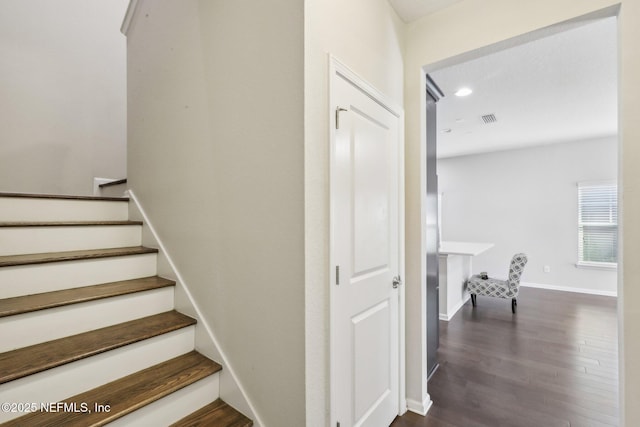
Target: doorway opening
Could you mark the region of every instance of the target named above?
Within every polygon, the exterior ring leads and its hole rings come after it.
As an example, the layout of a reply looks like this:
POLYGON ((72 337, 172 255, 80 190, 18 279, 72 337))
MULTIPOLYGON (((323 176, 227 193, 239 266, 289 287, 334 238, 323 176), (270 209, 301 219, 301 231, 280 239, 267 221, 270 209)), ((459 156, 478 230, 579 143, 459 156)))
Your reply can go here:
MULTIPOLYGON (((612 202, 618 177, 616 18, 612 17, 554 27, 551 34, 538 34, 526 43, 445 68, 429 70, 429 75, 446 95, 438 104, 437 147, 438 194, 441 200, 442 222, 439 229, 442 241, 491 244, 491 248, 473 257, 471 274, 487 271, 489 276, 506 280, 510 259, 517 252, 527 252, 530 260, 522 277, 522 295, 517 314, 512 314, 508 300, 479 297, 475 310, 463 291, 457 305, 440 300, 441 336, 446 339, 471 329, 473 325, 496 326, 464 337, 440 352, 439 364, 447 369, 436 372, 428 387, 436 408, 444 403, 445 394, 439 395, 438 374, 465 380, 459 359, 446 360, 452 354, 474 354, 466 360, 474 366, 478 381, 473 383, 478 401, 493 401, 487 393, 513 400, 514 390, 543 400, 554 395, 553 411, 542 412, 546 424, 560 416, 578 420, 594 420, 616 424, 618 417, 616 296, 617 292, 617 203, 612 202), (609 397, 601 413, 578 414, 576 408, 601 398, 604 389, 609 397), (487 345, 534 353, 531 359, 520 359, 517 351, 506 359, 488 352, 487 345), (547 381, 555 390, 539 389, 536 380, 546 375, 559 382, 547 381), (594 187, 588 208, 581 200, 581 188, 594 187), (592 210, 603 211, 598 224, 588 224, 592 210), (467 86, 473 93, 456 97, 455 92, 467 86), (592 388, 568 389, 575 384, 590 384, 592 388), (600 198, 604 187, 613 185, 615 189, 600 198), (493 335, 503 333, 503 341, 492 341, 493 335), (542 323, 533 323, 542 313, 546 316, 542 323), (537 326, 536 336, 525 334, 537 326), (543 329, 551 334, 543 338, 543 329)), ((427 224, 434 223, 433 214, 427 207, 427 224)), ((454 394, 461 391, 452 386, 447 390, 454 394)), ((530 416, 525 408, 520 416, 530 416)), ((439 280, 441 296, 443 282, 439 280)))

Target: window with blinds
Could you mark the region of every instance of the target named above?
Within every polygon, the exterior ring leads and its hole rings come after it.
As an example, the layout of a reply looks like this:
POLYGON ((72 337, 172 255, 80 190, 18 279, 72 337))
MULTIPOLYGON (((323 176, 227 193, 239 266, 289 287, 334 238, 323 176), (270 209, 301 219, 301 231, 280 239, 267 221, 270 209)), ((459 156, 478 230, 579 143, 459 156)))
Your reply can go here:
POLYGON ((617 263, 618 231, 617 220, 617 183, 613 182, 603 183, 578 183, 578 216, 579 236, 578 249, 579 253, 578 260, 578 265, 588 265, 608 267, 615 267, 617 263))

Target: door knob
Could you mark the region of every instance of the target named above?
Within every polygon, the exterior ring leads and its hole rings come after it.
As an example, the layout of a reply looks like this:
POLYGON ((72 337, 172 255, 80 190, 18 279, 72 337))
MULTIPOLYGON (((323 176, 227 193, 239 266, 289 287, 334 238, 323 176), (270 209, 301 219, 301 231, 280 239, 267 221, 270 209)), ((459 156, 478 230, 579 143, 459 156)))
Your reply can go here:
POLYGON ((402 284, 402 281, 400 275, 398 275, 394 277, 392 281, 392 285, 394 289, 398 288, 398 286, 402 284))

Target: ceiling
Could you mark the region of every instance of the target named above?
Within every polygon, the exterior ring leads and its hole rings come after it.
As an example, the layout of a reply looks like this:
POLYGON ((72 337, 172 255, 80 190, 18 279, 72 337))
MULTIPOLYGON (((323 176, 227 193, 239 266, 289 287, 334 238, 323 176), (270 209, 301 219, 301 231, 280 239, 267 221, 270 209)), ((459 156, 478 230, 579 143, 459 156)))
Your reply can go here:
POLYGON ((615 18, 607 18, 582 25, 466 62, 428 73, 446 95, 438 103, 438 154, 439 158, 611 136, 617 135, 617 31, 615 18), (453 93, 463 86, 471 88, 474 92, 466 97, 457 97, 453 93), (497 122, 485 124, 481 116, 494 113, 497 122))
POLYGON ((436 11, 447 7, 462 0, 389 0, 389 2, 399 16, 407 23, 411 22, 436 11))

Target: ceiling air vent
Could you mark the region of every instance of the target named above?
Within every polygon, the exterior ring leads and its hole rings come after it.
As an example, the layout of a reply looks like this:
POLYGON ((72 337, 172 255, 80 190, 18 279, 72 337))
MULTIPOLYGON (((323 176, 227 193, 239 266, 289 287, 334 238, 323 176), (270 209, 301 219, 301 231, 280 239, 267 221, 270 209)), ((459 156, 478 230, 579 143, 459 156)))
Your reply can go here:
POLYGON ((482 116, 481 117, 482 121, 486 124, 494 123, 497 122, 497 119, 495 115, 493 114, 487 114, 482 116))

